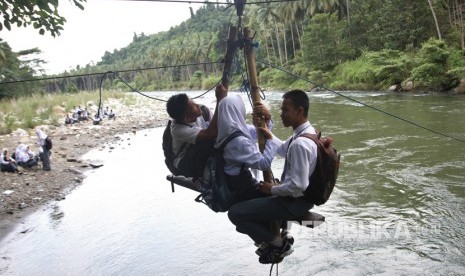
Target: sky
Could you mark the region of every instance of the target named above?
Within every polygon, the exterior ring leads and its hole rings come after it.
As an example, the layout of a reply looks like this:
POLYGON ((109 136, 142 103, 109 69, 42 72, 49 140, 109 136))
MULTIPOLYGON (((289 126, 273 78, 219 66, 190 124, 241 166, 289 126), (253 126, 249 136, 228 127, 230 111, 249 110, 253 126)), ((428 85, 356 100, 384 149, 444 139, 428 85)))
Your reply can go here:
MULTIPOLYGON (((31 26, 19 28, 13 25, 11 32, 4 28, 0 33, 0 38, 7 42, 15 52, 22 50, 38 47, 42 52, 38 57, 48 62, 42 66, 46 74, 54 74, 75 68, 77 65, 84 66, 92 62, 97 63, 107 50, 112 53, 114 49, 120 49, 128 45, 132 40, 135 33, 139 34, 143 33, 147 35, 169 30, 173 26, 178 25, 190 17, 189 3, 171 3, 125 0, 88 0, 84 4, 84 10, 79 9, 68 0, 59 0, 59 14, 66 18, 61 35, 54 38, 48 33, 41 35, 31 26)), ((192 9, 197 10, 201 5, 192 3, 192 9)))

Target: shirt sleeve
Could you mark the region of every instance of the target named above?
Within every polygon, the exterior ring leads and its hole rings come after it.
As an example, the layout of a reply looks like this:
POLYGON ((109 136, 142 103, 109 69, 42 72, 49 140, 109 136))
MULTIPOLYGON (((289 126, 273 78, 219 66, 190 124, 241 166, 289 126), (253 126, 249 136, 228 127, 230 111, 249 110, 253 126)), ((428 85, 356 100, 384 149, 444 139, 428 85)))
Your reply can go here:
POLYGON ((39 138, 37 143, 38 143, 39 146, 44 146, 45 144, 45 139, 43 139, 39 138))
MULTIPOLYGON (((252 138, 255 142, 258 140, 257 128, 253 125, 249 124, 247 124, 247 128, 252 138)), ((268 123, 267 121, 267 126, 269 130, 272 130, 273 125, 273 121, 271 120, 270 119, 268 123)))
POLYGON ((274 136, 273 135, 273 140, 277 145, 278 147, 276 153, 277 154, 282 157, 286 157, 285 154, 286 156, 287 149, 290 142, 291 137, 287 140, 283 142, 278 138, 274 136))
POLYGON ((258 138, 257 131, 256 132, 256 127, 252 125, 248 124, 247 123, 247 128, 251 137, 255 143, 256 141, 257 143, 258 138))
POLYGON ((197 143, 196 142, 197 137, 198 133, 203 129, 200 127, 194 126, 190 127, 185 125, 180 124, 176 124, 173 128, 172 130, 172 134, 173 138, 174 139, 181 143, 185 143, 185 142, 193 144, 197 143))
POLYGON ((236 175, 240 172, 240 168, 244 165, 248 168, 263 170, 267 170, 271 167, 271 163, 276 152, 277 147, 275 143, 269 142, 267 140, 263 154, 259 150, 257 144, 253 142, 249 139, 241 136, 234 139, 225 147, 224 152, 224 156, 226 163, 225 170, 228 174, 232 175, 236 175))

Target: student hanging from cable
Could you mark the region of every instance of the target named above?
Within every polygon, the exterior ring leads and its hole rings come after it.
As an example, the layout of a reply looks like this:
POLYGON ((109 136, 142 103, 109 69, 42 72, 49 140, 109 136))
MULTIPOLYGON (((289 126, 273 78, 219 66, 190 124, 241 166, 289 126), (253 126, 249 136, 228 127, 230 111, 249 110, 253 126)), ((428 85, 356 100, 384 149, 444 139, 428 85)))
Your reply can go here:
MULTIPOLYGON (((233 133, 239 131, 241 135, 233 139, 225 146, 223 156, 225 161, 225 165, 224 169, 228 186, 236 195, 236 201, 241 201, 253 198, 267 196, 259 189, 258 172, 254 177, 249 169, 262 170, 266 170, 270 169, 272 161, 277 149, 278 145, 273 138, 273 135, 265 128, 260 128, 268 138, 263 155, 257 147, 257 132, 255 126, 246 124, 246 110, 242 98, 238 95, 231 95, 222 100, 218 107, 218 136, 215 143, 216 149, 233 133)), ((271 128, 272 124, 270 113, 263 104, 259 103, 254 107, 255 121, 263 118, 268 123, 268 127, 271 128)))
POLYGON ((281 179, 281 184, 276 186, 271 183, 263 182, 260 191, 272 196, 253 199, 238 203, 230 207, 228 214, 229 218, 236 227, 237 231, 248 235, 257 244, 265 243, 267 245, 260 251, 256 253, 260 255, 259 260, 263 264, 281 262, 283 258, 293 252, 292 244, 285 239, 276 236, 273 229, 269 224, 273 221, 287 221, 303 215, 313 207, 313 202, 306 196, 306 191, 310 184, 309 179, 316 165, 317 155, 317 145, 309 139, 297 137, 305 133, 315 134, 315 130, 308 120, 309 99, 305 92, 297 89, 284 94, 281 109, 281 117, 284 127, 293 127, 293 135, 279 146, 277 153, 286 157, 285 167, 281 179))
MULTIPOLYGON (((174 166, 179 173, 187 177, 192 177, 197 178, 202 176, 204 169, 206 160, 212 151, 214 142, 217 135, 217 112, 216 108, 211 121, 207 124, 202 115, 202 111, 199 104, 197 104, 185 94, 176 94, 169 98, 167 102, 167 112, 174 120, 171 126, 171 130, 173 151, 175 155, 174 166)), ((220 101, 227 96, 227 90, 221 84, 216 87, 215 94, 217 101, 217 107, 220 101)))

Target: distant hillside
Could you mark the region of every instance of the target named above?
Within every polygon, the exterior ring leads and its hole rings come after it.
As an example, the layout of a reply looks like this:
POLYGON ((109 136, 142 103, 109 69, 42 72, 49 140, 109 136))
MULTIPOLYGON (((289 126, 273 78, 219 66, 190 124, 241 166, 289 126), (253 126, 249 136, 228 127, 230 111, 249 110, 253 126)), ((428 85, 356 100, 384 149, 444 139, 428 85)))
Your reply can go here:
MULTIPOLYGON (((291 86, 303 89, 312 89, 318 84, 335 89, 348 90, 384 90, 394 85, 400 89, 443 91, 451 90, 458 85, 465 75, 465 0, 459 0, 445 6, 439 3, 420 0, 404 1, 400 0, 384 1, 371 0, 361 1, 301 1, 247 4, 243 24, 255 31, 254 41, 260 44, 255 53, 261 86, 284 90, 291 86), (274 68, 268 68, 262 60, 293 73, 296 77, 274 68)), ((64 74, 88 74, 111 71, 124 71, 119 75, 133 87, 142 91, 170 89, 196 89, 209 87, 218 81, 221 75, 221 66, 207 63, 219 62, 225 54, 225 43, 229 24, 237 25, 237 16, 234 8, 213 4, 205 4, 189 19, 168 31, 151 35, 135 34, 131 43, 120 50, 107 51, 96 65, 88 65, 83 68, 78 67, 64 74)), ((95 75, 47 82, 46 88, 47 92, 64 91, 98 90, 102 75, 95 75)), ((119 79, 110 76, 104 83, 105 88, 129 90, 119 79)))
MULTIPOLYGON (((208 4, 198 9, 191 18, 168 31, 150 35, 140 34, 134 34, 133 40, 128 46, 112 52, 106 51, 99 62, 95 65, 88 65, 84 67, 78 67, 65 74, 87 74, 97 72, 102 72, 149 68, 198 63, 219 62, 223 56, 226 46, 225 42, 228 28, 231 10, 224 12, 224 7, 208 4)), ((206 65, 201 67, 197 66, 142 71, 120 74, 125 80, 141 90, 154 90, 171 88, 175 86, 192 87, 201 85, 199 79, 192 83, 192 76, 196 71, 197 79, 207 75, 221 75, 219 65, 206 65)), ((94 90, 98 88, 100 76, 79 78, 74 87, 68 84, 48 85, 49 89, 54 90, 57 86, 65 90, 94 90)), ((126 85, 111 81, 112 85, 127 91, 126 85)))

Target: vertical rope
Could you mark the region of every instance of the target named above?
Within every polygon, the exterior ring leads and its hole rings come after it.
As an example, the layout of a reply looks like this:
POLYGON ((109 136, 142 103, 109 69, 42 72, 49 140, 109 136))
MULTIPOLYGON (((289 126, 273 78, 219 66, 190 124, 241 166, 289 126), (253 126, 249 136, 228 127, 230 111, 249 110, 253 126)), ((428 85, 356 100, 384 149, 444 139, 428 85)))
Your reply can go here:
POLYGON ((278 276, 278 274, 279 266, 278 268, 279 264, 278 263, 272 263, 271 266, 270 270, 270 274, 269 275, 271 276, 272 274, 273 266, 276 264, 276 276, 278 276))

